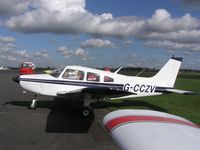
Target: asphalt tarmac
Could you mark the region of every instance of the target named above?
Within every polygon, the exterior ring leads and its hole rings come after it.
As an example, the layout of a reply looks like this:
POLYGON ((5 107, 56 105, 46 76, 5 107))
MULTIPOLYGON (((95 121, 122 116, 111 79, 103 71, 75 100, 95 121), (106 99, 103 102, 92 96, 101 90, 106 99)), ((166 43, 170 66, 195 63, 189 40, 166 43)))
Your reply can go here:
POLYGON ((118 148, 106 133, 103 129, 101 125, 103 117, 108 113, 105 108, 94 109, 94 117, 87 119, 82 118, 78 110, 72 105, 70 101, 66 100, 55 99, 51 97, 43 96, 39 97, 38 107, 36 110, 32 110, 28 109, 28 107, 33 98, 33 94, 29 93, 24 94, 18 84, 13 82, 11 79, 18 74, 18 71, 9 70, 7 71, 0 71, 0 150, 45 150, 43 149, 52 150, 72 150, 76 149, 85 150, 117 150, 118 148))

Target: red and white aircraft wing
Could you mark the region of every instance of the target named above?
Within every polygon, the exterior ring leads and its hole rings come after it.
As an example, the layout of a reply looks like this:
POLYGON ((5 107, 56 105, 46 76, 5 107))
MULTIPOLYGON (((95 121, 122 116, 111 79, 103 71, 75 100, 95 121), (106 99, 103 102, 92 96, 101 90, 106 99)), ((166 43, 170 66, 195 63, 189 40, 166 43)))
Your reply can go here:
POLYGON ((104 117, 103 123, 105 127, 110 134, 112 138, 117 144, 121 149, 126 150, 200 150, 200 127, 197 125, 183 118, 165 113, 155 111, 145 110, 119 110, 110 113, 104 117))

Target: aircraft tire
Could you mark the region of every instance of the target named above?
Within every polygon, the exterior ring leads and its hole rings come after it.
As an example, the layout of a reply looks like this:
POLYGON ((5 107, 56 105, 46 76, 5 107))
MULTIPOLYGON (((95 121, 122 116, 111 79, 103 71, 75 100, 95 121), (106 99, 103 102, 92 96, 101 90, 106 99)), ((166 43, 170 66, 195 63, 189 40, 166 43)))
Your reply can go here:
POLYGON ((88 107, 84 106, 86 107, 83 107, 82 111, 82 115, 84 118, 88 118, 88 117, 92 116, 93 112, 92 108, 88 107))

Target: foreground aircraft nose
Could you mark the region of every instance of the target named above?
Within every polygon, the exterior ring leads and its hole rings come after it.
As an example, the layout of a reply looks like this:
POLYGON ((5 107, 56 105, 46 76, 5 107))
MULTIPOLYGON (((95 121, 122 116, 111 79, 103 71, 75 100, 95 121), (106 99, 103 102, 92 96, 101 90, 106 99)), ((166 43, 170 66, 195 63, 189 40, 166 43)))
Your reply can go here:
POLYGON ((19 76, 16 76, 11 79, 15 82, 18 83, 19 83, 19 76))

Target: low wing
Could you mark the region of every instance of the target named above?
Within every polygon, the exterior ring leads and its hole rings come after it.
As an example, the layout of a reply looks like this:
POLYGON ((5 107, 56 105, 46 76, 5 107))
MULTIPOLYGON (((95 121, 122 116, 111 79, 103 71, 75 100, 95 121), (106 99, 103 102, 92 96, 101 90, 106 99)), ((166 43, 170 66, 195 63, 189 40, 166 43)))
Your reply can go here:
POLYGON ((56 94, 59 96, 69 96, 73 94, 88 94, 99 97, 115 97, 126 96, 131 95, 135 95, 137 94, 133 93, 123 90, 110 88, 104 87, 88 87, 84 88, 81 88, 76 90, 68 91, 61 91, 56 94))
POLYGON ((100 96, 109 96, 114 97, 123 96, 133 94, 135 94, 128 91, 117 89, 110 88, 104 87, 90 87, 88 88, 84 88, 82 91, 82 93, 84 93, 100 96))
POLYGON ((200 146, 200 127, 197 125, 183 118, 173 115, 156 111, 144 110, 137 110, 126 109, 112 112, 106 115, 103 120, 103 124, 106 129, 111 136, 111 137, 119 147, 122 150, 198 150, 200 146))

